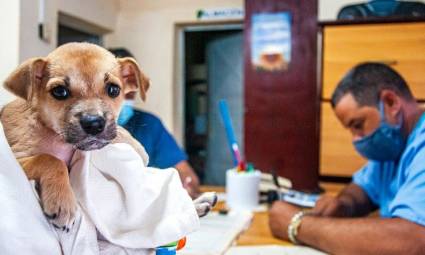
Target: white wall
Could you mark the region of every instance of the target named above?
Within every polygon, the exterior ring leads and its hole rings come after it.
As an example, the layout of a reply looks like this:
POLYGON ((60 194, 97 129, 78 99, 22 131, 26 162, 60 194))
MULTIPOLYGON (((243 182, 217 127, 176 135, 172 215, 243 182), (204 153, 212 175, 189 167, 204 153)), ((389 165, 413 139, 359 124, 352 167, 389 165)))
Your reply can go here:
POLYGON ((39 5, 38 7, 39 0, 20 0, 21 4, 20 12, 19 39, 19 62, 22 62, 27 59, 33 57, 45 56, 55 48, 57 43, 57 1, 53 0, 46 0, 45 19, 45 23, 50 35, 50 41, 48 42, 39 39, 38 34, 38 13, 39 5))
POLYGON ((116 22, 119 10, 119 0, 58 0, 58 7, 59 11, 63 12, 69 15, 80 18, 88 22, 112 31, 115 27, 116 22))
POLYGON ((173 0, 151 0, 137 1, 121 0, 120 5, 121 10, 119 14, 115 33, 110 35, 105 38, 105 44, 109 47, 124 47, 130 50, 135 56, 141 67, 151 80, 151 86, 148 92, 147 100, 144 104, 140 105, 143 109, 153 112, 160 116, 165 126, 171 131, 175 131, 173 124, 173 87, 176 83, 173 78, 174 50, 175 45, 174 30, 176 23, 196 21, 196 13, 199 9, 237 7, 242 8, 245 0, 181 0, 177 1, 173 0))
MULTIPOLYGON (((201 1, 197 0, 146 0, 142 1, 134 0, 120 0, 120 11, 115 32, 105 37, 105 45, 108 47, 124 47, 130 50, 135 56, 143 70, 151 78, 151 87, 148 93, 147 101, 144 103, 138 102, 137 106, 149 111, 153 112, 160 116, 167 128, 175 133, 178 127, 174 127, 173 114, 173 87, 176 83, 173 75, 175 48, 175 36, 174 31, 176 23, 189 22, 196 22, 196 11, 200 9, 228 7, 237 7, 242 8, 244 4, 244 0, 208 0, 201 1)), ((343 6, 360 2, 364 2, 366 0, 319 0, 318 17, 320 21, 336 19, 337 13, 343 6)))
POLYGON ((319 0, 318 15, 319 22, 320 21, 331 20, 335 20, 337 16, 338 11, 344 6, 360 2, 365 2, 362 0, 357 1, 349 0, 319 0))
MULTIPOLYGON (((59 11, 115 32, 105 38, 105 46, 123 46, 131 50, 152 82, 147 101, 142 107, 159 115, 169 129, 173 131, 173 97, 172 93, 175 82, 173 77, 174 51, 174 26, 177 22, 196 22, 196 11, 200 9, 228 7, 243 7, 244 0, 142 0, 46 0, 47 4, 46 21, 51 34, 50 42, 41 41, 38 37, 37 25, 38 9, 38 0, 11 0, 9 1, 0 1, 0 10, 4 10, 0 16, 0 32, 5 36, 0 36, 0 83, 21 62, 30 57, 45 55, 56 47, 57 35, 57 20, 59 11)), ((335 19, 340 8, 345 5, 358 2, 350 0, 319 0, 319 21, 335 19)), ((0 105, 14 98, 0 86, 0 105)))
MULTIPOLYGON (((1 32, 0 41, 0 83, 2 84, 4 80, 9 74, 17 65, 19 62, 18 56, 19 48, 19 29, 16 29, 19 27, 20 5, 20 1, 0 1, 0 10, 3 10, 0 16, 0 34, 1 32)), ((14 98, 13 95, 8 92, 0 85, 0 106, 4 104, 14 98)))
POLYGON ((45 23, 49 32, 49 42, 38 39, 38 0, 21 0, 21 10, 19 30, 20 32, 20 45, 19 58, 21 62, 26 59, 36 56, 45 56, 55 48, 57 44, 57 34, 58 12, 62 12, 74 17, 104 28, 110 30, 114 30, 119 8, 119 0, 91 0, 87 1, 81 0, 74 0, 70 1, 60 0, 46 0, 45 23))

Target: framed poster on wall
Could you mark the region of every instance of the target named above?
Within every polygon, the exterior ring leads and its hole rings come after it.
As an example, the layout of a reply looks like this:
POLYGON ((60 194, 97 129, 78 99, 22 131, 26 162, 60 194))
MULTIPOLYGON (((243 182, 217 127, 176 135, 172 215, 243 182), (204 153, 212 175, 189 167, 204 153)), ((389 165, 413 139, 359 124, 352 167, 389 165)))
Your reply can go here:
POLYGON ((289 12, 279 12, 275 13, 261 13, 253 14, 252 17, 251 61, 252 65, 255 70, 272 72, 288 70, 291 59, 291 16, 289 12))

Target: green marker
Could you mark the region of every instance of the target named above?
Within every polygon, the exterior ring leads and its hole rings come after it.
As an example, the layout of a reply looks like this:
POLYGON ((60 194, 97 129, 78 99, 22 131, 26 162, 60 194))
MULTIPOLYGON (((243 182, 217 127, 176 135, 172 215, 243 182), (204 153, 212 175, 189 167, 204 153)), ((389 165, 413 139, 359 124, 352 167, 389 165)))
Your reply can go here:
POLYGON ((255 170, 254 165, 252 163, 248 163, 247 166, 247 171, 248 173, 256 171, 255 170))

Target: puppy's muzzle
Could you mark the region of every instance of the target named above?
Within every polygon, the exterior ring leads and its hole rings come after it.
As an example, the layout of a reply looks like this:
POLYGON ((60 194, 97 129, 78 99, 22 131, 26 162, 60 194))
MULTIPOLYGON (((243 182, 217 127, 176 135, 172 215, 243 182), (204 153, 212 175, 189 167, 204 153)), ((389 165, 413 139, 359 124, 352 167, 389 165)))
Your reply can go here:
POLYGON ((85 114, 87 115, 82 115, 80 118, 80 124, 85 133, 89 135, 96 135, 102 133, 105 128, 106 121, 105 118, 99 115, 95 115, 85 114))

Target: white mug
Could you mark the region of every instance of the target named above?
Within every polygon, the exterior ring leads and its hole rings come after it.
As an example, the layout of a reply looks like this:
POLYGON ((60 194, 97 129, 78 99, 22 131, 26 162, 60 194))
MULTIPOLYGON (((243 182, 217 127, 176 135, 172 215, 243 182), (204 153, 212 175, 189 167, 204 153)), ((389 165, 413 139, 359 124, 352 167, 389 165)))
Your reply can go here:
POLYGON ((257 170, 249 172, 245 171, 237 172, 237 169, 230 169, 226 171, 226 202, 227 206, 231 209, 240 210, 252 210, 258 207, 259 203, 259 185, 261 177, 261 172, 257 170))

